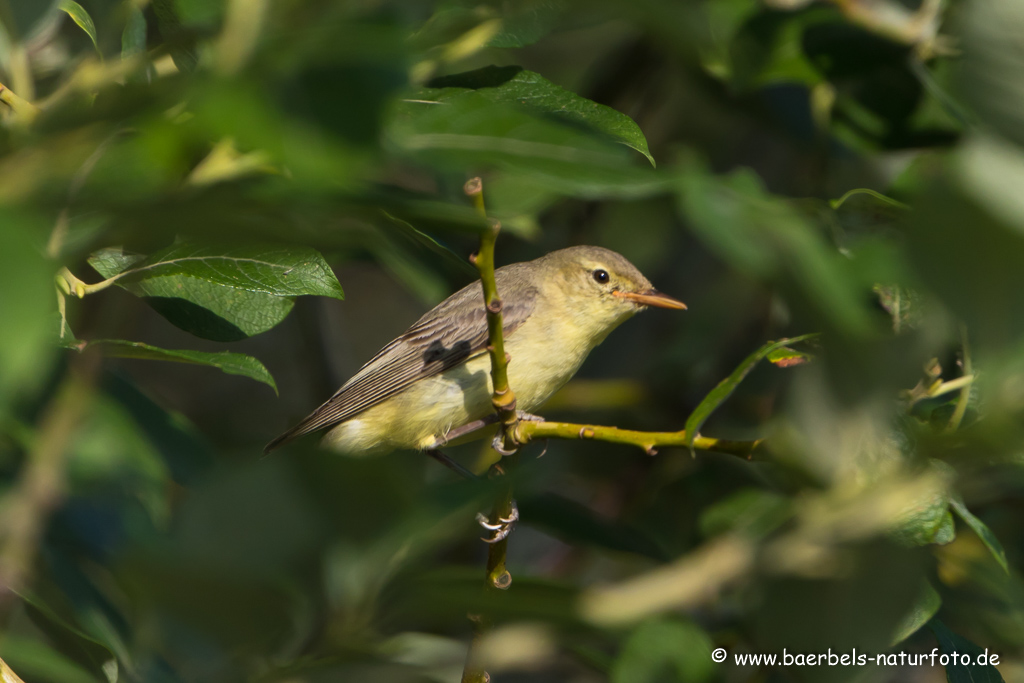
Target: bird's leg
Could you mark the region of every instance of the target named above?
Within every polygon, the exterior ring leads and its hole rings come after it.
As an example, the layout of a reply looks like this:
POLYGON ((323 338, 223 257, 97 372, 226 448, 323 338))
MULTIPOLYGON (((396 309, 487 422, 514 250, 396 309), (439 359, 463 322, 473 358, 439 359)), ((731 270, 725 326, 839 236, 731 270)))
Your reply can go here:
MULTIPOLYGON (((500 430, 492 440, 492 449, 503 456, 508 456, 518 452, 518 447, 510 449, 504 448, 504 435, 500 430)), ((544 418, 540 416, 523 411, 517 411, 517 420, 537 422, 543 422, 544 418)))
POLYGON ((511 501, 511 510, 508 517, 499 517, 496 524, 491 524, 487 516, 482 513, 477 513, 476 518, 477 522, 486 530, 494 534, 490 537, 483 537, 480 539, 487 543, 492 544, 499 542, 505 539, 510 535, 519 519, 519 512, 515 501, 511 501))
POLYGON ((484 418, 472 421, 449 431, 435 439, 433 446, 439 447, 451 442, 464 436, 485 428, 495 423, 498 417, 495 413, 484 418))
POLYGON ((466 479, 475 480, 481 479, 480 477, 438 449, 427 449, 425 451, 428 455, 466 479))

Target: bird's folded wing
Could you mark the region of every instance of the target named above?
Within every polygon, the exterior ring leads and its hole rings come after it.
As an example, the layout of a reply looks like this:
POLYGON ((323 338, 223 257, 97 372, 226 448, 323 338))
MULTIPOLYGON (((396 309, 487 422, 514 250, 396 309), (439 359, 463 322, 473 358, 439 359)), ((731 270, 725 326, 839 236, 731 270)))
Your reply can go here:
MULTIPOLYGON (((342 422, 402 391, 418 380, 441 373, 483 352, 488 344, 488 331, 481 287, 478 282, 465 288, 428 313, 402 335, 388 344, 353 376, 337 393, 298 424, 268 444, 265 453, 308 433, 342 422)), ((531 288, 518 292, 515 300, 505 301, 503 311, 503 329, 506 337, 524 323, 534 309, 536 290, 531 288)))

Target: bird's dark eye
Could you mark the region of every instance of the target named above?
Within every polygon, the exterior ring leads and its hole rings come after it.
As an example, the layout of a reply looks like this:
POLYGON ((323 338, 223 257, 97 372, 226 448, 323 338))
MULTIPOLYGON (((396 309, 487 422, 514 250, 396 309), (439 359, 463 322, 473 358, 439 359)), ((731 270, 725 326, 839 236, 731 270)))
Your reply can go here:
POLYGON ((610 277, 607 271, 603 269, 597 269, 593 271, 593 276, 596 282, 603 284, 609 281, 610 277))

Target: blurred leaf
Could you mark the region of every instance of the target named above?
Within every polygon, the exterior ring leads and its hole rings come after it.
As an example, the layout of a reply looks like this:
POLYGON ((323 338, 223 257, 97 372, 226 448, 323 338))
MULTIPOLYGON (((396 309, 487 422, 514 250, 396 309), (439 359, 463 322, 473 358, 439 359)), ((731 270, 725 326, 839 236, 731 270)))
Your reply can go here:
POLYGON ((816 332, 796 337, 767 343, 748 357, 725 379, 720 382, 701 402, 688 417, 685 425, 687 446, 693 451, 693 443, 704 423, 717 408, 729 398, 736 388, 761 360, 765 358, 774 351, 816 337, 816 332))
POLYGON ((0 642, 0 657, 7 661, 15 671, 33 681, 46 681, 50 683, 107 683, 107 679, 97 677, 81 667, 76 663, 41 642, 14 634, 6 634, 0 642))
POLYGON ((947 492, 937 489, 933 494, 927 497, 909 500, 907 509, 903 511, 888 532, 889 537, 902 545, 915 546, 952 541, 951 533, 955 533, 949 508, 951 504, 947 492))
POLYGON ((988 650, 982 648, 963 637, 951 631, 939 619, 933 618, 927 623, 934 634, 944 654, 951 655, 956 652, 958 659, 965 654, 970 657, 972 664, 952 663, 946 666, 946 674, 948 683, 1004 683, 1004 679, 996 668, 990 664, 976 664, 979 654, 988 657, 988 650))
MULTIPOLYGON (((797 83, 811 87, 823 81, 821 74, 805 53, 803 38, 808 27, 821 22, 835 20, 836 14, 832 9, 817 7, 799 13, 770 11, 763 11, 747 19, 732 39, 729 57, 730 68, 729 74, 733 83, 741 89, 751 89, 779 83, 797 83)), ((749 15, 749 10, 740 14, 744 19, 749 15)))
POLYGON ((45 372, 44 367, 53 347, 45 341, 47 337, 52 339, 55 328, 52 316, 55 306, 53 278, 56 269, 42 258, 40 246, 34 238, 35 228, 42 227, 33 219, 14 211, 4 210, 4 228, 0 230, 0 293, 0 340, 0 412, 5 411, 7 402, 20 390, 39 386, 45 372))
POLYGON ((1020 146, 1024 145, 1024 48, 1018 37, 1024 29, 1024 6, 1018 3, 1007 3, 996 0, 984 0, 971 4, 964 13, 964 56, 960 77, 961 89, 972 107, 987 126, 991 126, 997 133, 1020 146))
POLYGON ((839 198, 834 200, 830 200, 829 205, 835 210, 840 209, 849 199, 858 195, 867 195, 882 203, 897 209, 905 210, 909 210, 909 206, 901 202, 869 188, 857 188, 848 191, 839 198))
MULTIPOLYGON (((42 597, 31 591, 19 591, 18 596, 25 602, 29 617, 55 644, 59 650, 102 681, 104 677, 104 672, 108 662, 116 657, 115 651, 101 640, 88 633, 73 622, 74 614, 66 596, 61 595, 60 614, 42 597)), ((43 582, 39 587, 52 594, 55 590, 50 582, 43 582)), ((35 582, 40 583, 37 576, 35 582)))
POLYGON ((534 44, 549 33, 557 24, 566 9, 565 0, 529 0, 515 4, 511 11, 503 11, 501 29, 490 41, 489 46, 500 48, 517 48, 534 44))
POLYGON ((748 535, 754 538, 762 537, 772 532, 792 517, 793 513, 789 500, 779 494, 761 489, 750 488, 739 491, 728 497, 713 504, 704 511, 700 518, 699 524, 702 535, 708 537, 730 532, 748 535))
POLYGON ((292 309, 294 295, 316 295, 340 298, 344 295, 333 273, 318 252, 312 249, 295 247, 260 247, 216 248, 178 244, 145 259, 115 249, 105 249, 93 255, 89 262, 105 279, 119 276, 116 283, 145 300, 174 324, 198 336, 219 341, 233 341, 265 331, 283 320, 292 309))
POLYGON ((998 539, 987 526, 977 517, 970 512, 961 500, 954 498, 950 500, 950 506, 957 514, 978 536, 989 550, 1000 566, 1009 574, 1010 570, 1005 551, 998 539))
POLYGON ((681 609, 691 609, 710 600, 720 591, 747 573, 754 563, 754 544, 740 536, 725 535, 716 538, 671 563, 644 573, 634 575, 614 584, 593 587, 581 594, 578 607, 582 617, 593 623, 606 626, 625 624, 647 618, 654 615, 681 609))
POLYGON ((245 376, 271 386, 277 394, 276 384, 270 374, 259 360, 244 354, 228 352, 203 352, 187 350, 174 350, 164 349, 142 343, 123 340, 95 340, 87 342, 87 346, 99 346, 105 355, 115 357, 176 362, 216 367, 226 374, 245 376))
POLYGON ((122 59, 127 59, 139 54, 144 54, 147 46, 146 35, 146 20, 142 11, 138 6, 133 3, 128 5, 128 15, 126 24, 122 34, 122 46, 121 53, 122 59))
POLYGON ((531 108, 519 106, 488 96, 487 91, 495 88, 482 88, 477 90, 461 88, 425 89, 413 94, 398 105, 388 128, 388 136, 398 147, 423 159, 475 172, 482 167, 497 166, 508 173, 527 174, 534 183, 544 184, 552 191, 579 197, 641 197, 665 192, 671 185, 671 176, 632 166, 624 148, 607 136, 569 121, 562 122, 531 108))
POLYGON ((787 293, 811 305, 821 319, 829 321, 846 335, 864 336, 874 327, 872 314, 866 304, 863 291, 851 272, 850 263, 788 203, 765 192, 757 176, 744 169, 724 178, 716 177, 698 167, 690 167, 682 176, 680 186, 680 205, 684 215, 702 241, 734 268, 750 276, 777 282, 787 288, 787 293))
POLYGON ((148 440, 159 452, 174 481, 184 486, 195 484, 201 475, 212 467, 214 456, 211 446, 191 423, 181 414, 170 413, 161 407, 128 380, 116 374, 108 373, 103 382, 105 392, 118 402, 133 418, 140 429, 145 433, 148 440))
POLYGON ((570 543, 580 543, 614 551, 633 553, 660 560, 668 560, 664 550, 642 529, 600 518, 584 506, 552 493, 521 500, 520 509, 525 510, 530 523, 570 543))
POLYGON ((175 65, 181 72, 188 73, 193 72, 198 64, 198 57, 196 53, 195 37, 183 29, 183 22, 191 27, 209 28, 223 14, 224 4, 222 0, 151 0, 150 4, 156 17, 161 36, 169 47, 170 53, 175 65))
POLYGON ((896 630, 891 642, 894 646, 902 642, 918 631, 922 627, 937 613, 942 603, 941 597, 929 581, 925 581, 922 586, 922 590, 920 596, 909 613, 896 630))
MULTIPOLYGON (((492 102, 524 107, 529 110, 596 131, 643 154, 654 167, 655 161, 649 151, 647 142, 642 132, 635 122, 627 116, 613 109, 579 96, 552 83, 538 74, 515 66, 503 67, 489 66, 478 70, 438 78, 430 83, 431 88, 444 89, 465 89, 474 90, 492 102)), ((444 101, 444 97, 438 97, 437 101, 444 101)))
POLYGON ((633 630, 613 665, 610 677, 611 683, 657 683, 664 680, 662 674, 667 669, 675 674, 673 680, 699 683, 710 679, 716 667, 711 657, 712 643, 707 634, 698 626, 689 621, 658 619, 643 622, 633 630))
POLYGON ((98 43, 95 26, 91 17, 85 9, 79 4, 73 0, 61 0, 60 9, 68 14, 75 23, 88 35, 97 51, 99 51, 98 43))
MULTIPOLYGON (((3 28, 8 35, 8 39, 15 42, 24 41, 43 31, 56 14, 61 0, 38 0, 30 2, 16 2, 6 3, 3 28)), ((4 51, 8 50, 5 46, 4 51)))

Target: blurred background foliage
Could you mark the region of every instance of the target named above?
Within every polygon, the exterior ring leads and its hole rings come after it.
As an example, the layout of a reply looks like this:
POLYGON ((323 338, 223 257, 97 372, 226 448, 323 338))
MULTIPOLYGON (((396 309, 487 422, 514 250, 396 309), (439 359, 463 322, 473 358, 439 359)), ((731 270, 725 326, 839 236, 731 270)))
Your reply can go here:
MULTIPOLYGON (((24 681, 460 681, 475 614, 490 626, 478 649, 494 681, 1024 681, 1024 192, 1024 4, 994 0, 453 0, 435 3, 394 0, 0 0, 0 656, 24 681), (522 261, 574 243, 618 249, 691 310, 678 316, 651 311, 615 333, 543 412, 547 417, 655 430, 680 429, 704 396, 765 341, 820 331, 803 355, 759 364, 702 425, 705 436, 767 440, 754 459, 666 448, 654 457, 615 444, 559 442, 528 446, 514 483, 523 521, 510 539, 511 589, 483 591, 485 549, 472 516, 492 503, 496 482, 464 482, 415 452, 362 461, 320 452, 310 440, 262 460, 260 446, 323 400, 378 349, 428 308, 476 276, 467 262, 482 223, 462 194, 463 182, 482 174, 489 211, 503 223, 498 262, 522 261), (930 652, 935 649, 999 653, 999 667, 739 667, 730 656, 747 652, 930 652), (731 653, 725 664, 711 663, 714 647, 731 653)), ((484 445, 452 451, 463 463, 488 462, 484 445)))

